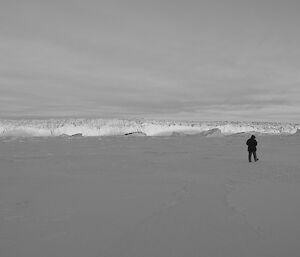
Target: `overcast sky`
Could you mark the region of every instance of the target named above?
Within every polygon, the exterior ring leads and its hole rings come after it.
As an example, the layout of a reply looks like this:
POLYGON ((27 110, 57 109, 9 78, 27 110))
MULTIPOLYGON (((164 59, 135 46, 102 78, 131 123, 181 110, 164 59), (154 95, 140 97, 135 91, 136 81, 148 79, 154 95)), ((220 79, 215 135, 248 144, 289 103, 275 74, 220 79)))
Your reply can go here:
POLYGON ((21 116, 25 115, 54 116, 64 116, 135 117, 179 118, 204 120, 249 120, 300 121, 300 1, 278 0, 219 0, 136 0, 45 0, 1 0, 0 17, 0 116, 21 116))

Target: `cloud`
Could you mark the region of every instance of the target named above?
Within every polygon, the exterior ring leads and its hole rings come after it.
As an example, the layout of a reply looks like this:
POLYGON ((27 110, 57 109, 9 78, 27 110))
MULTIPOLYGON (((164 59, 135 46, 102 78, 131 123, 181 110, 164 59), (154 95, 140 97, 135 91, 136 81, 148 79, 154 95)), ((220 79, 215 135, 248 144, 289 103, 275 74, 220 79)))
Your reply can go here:
POLYGON ((28 1, 17 5, 11 1, 4 2, 0 11, 1 30, 0 35, 0 73, 1 115, 33 114, 46 115, 76 114, 81 115, 131 115, 203 117, 214 119, 225 119, 229 118, 244 119, 256 118, 265 119, 269 118, 299 120, 300 51, 298 47, 300 40, 298 31, 299 17, 295 6, 283 5, 278 1, 270 7, 267 1, 238 2, 202 1, 198 2, 190 1, 182 2, 172 1, 139 1, 139 3, 118 1, 76 1, 70 2, 62 0, 59 4, 55 1, 45 2, 28 1))

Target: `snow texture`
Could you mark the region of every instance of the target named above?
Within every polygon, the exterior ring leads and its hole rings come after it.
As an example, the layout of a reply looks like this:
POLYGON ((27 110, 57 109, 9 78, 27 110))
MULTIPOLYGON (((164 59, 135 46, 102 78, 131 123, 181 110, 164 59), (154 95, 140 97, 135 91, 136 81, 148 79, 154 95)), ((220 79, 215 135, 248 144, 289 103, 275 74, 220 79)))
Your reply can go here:
POLYGON ((258 153, 260 158, 258 162, 248 163, 247 157, 246 138, 239 136, 227 136, 216 138, 209 138, 203 136, 133 137, 104 137, 100 138, 82 137, 78 135, 75 140, 71 137, 25 138, 0 138, 0 257, 7 257, 162 257, 299 257, 300 249, 300 207, 299 203, 300 189, 300 165, 299 158, 300 136, 268 136, 258 137, 258 153))

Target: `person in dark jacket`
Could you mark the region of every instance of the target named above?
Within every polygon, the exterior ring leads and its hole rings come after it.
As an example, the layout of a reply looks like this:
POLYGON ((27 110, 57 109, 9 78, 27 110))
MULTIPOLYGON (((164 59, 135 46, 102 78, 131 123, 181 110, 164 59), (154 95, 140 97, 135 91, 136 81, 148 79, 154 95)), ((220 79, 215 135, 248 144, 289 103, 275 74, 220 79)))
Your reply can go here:
POLYGON ((256 153, 257 148, 255 147, 257 146, 257 142, 254 135, 253 134, 249 140, 248 138, 246 145, 247 143, 248 149, 248 159, 250 163, 251 161, 251 157, 253 154, 254 160, 255 162, 259 160, 258 159, 256 153))

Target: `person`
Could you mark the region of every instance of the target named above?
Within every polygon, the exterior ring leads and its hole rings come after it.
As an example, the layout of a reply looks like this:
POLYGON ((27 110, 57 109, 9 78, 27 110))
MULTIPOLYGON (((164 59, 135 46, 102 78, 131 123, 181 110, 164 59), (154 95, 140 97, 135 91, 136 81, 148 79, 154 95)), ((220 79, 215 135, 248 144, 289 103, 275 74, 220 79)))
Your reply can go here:
POLYGON ((248 159, 250 163, 251 161, 251 159, 252 155, 253 155, 255 163, 257 160, 258 162, 257 154, 256 156, 257 147, 256 149, 257 143, 257 142, 254 135, 252 135, 250 139, 248 139, 246 143, 248 147, 248 159))

